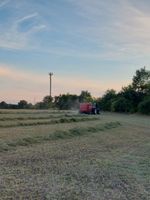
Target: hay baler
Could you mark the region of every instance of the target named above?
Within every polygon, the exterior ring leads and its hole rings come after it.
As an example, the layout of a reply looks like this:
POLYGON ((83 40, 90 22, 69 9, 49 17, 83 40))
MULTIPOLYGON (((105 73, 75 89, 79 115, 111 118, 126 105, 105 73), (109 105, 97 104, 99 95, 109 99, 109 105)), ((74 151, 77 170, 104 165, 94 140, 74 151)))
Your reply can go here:
POLYGON ((80 106, 79 111, 82 115, 82 113, 85 114, 100 114, 99 108, 98 107, 96 103, 92 104, 93 103, 80 103, 80 106))

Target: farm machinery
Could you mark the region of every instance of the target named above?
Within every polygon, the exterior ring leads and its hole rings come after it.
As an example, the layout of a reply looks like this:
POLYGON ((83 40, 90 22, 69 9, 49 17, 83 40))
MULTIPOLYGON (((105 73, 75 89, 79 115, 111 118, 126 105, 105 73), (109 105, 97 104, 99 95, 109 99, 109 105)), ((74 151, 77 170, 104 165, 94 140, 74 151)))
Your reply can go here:
POLYGON ((82 114, 100 114, 100 110, 97 104, 98 103, 80 103, 79 113, 80 112, 82 114))

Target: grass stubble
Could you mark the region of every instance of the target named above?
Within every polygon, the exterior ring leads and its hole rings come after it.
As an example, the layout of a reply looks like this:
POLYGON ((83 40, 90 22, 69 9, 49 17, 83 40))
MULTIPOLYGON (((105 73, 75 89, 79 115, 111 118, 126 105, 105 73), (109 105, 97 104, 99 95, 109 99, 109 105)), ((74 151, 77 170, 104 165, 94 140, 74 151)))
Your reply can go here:
MULTIPOLYGON (((134 116, 134 119, 130 116, 110 114, 103 114, 98 120, 77 122, 74 127, 75 122, 68 123, 69 129, 55 130, 51 131, 51 125, 49 125, 49 130, 44 134, 40 134, 40 128, 39 133, 28 136, 13 138, 10 127, 10 136, 11 140, 2 137, 1 141, 4 145, 1 150, 0 155, 1 156, 0 163, 1 168, 0 173, 0 191, 2 199, 57 199, 76 200, 80 199, 93 200, 113 199, 128 200, 132 199, 139 200, 148 200, 150 196, 150 133, 146 122, 147 118, 134 116)), ((16 128, 16 131, 21 129, 16 128)), ((2 128, 0 131, 5 131, 2 128)))

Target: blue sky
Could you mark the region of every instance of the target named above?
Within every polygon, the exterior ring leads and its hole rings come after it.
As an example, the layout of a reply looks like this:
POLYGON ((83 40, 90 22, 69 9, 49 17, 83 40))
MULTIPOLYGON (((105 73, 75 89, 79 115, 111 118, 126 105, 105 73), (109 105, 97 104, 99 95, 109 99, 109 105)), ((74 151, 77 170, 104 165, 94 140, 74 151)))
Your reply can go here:
POLYGON ((49 90, 49 85, 48 72, 52 71, 54 73, 53 80, 53 96, 62 93, 75 93, 79 94, 81 90, 88 90, 96 97, 100 96, 108 89, 113 88, 119 90, 124 86, 130 83, 135 72, 135 70, 145 66, 150 69, 150 0, 53 0, 0 0, 0 90, 1 92, 0 101, 4 100, 8 102, 16 102, 20 99, 26 99, 31 102, 35 102, 41 100, 43 96, 47 95, 49 90))

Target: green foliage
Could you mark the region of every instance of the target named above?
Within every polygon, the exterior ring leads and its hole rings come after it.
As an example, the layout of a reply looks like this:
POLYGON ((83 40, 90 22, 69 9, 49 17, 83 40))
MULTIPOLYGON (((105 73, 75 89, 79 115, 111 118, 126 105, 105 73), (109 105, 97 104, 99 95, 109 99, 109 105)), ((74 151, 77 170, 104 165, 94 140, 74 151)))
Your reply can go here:
POLYGON ((77 95, 70 94, 68 93, 69 94, 65 94, 57 96, 56 96, 54 100, 54 105, 55 103, 56 108, 63 110, 72 109, 78 109, 79 105, 79 100, 77 95))
POLYGON ((0 104, 0 109, 7 109, 8 108, 8 104, 4 101, 3 100, 0 104))
POLYGON ((139 104, 138 108, 138 112, 142 113, 143 114, 150 114, 150 96, 146 98, 139 104))
POLYGON ((37 109, 46 109, 45 104, 43 102, 39 102, 35 104, 34 108, 37 109))
POLYGON ((145 93, 147 92, 148 89, 149 91, 150 81, 150 71, 146 70, 145 66, 144 68, 140 68, 142 69, 136 71, 136 74, 133 78, 133 80, 132 85, 135 90, 138 91, 145 93))
POLYGON ((29 103, 25 100, 21 100, 17 103, 19 104, 8 104, 4 101, 3 100, 0 104, 0 109, 32 109, 33 107, 34 106, 30 103, 29 103))
POLYGON ((126 87, 123 87, 121 91, 118 95, 118 97, 121 96, 119 97, 123 97, 130 102, 130 103, 132 107, 130 111, 131 112, 137 112, 137 108, 139 103, 142 101, 144 96, 142 92, 136 91, 134 89, 132 85, 130 85, 126 87))
POLYGON ((145 113, 145 111, 143 112, 141 110, 142 109, 141 107, 145 105, 146 108, 148 105, 148 103, 145 103, 146 100, 144 100, 144 103, 140 104, 141 103, 145 97, 150 95, 150 71, 146 70, 146 68, 145 67, 138 70, 137 69, 136 73, 133 78, 132 84, 128 85, 127 87, 123 87, 121 91, 117 94, 114 90, 107 90, 106 92, 101 99, 98 100, 98 103, 103 110, 105 111, 124 112, 136 112, 140 109, 140 112, 144 113, 145 113), (141 105, 138 107, 139 104, 141 105))
POLYGON ((79 96, 79 102, 82 102, 80 103, 85 102, 93 102, 93 99, 90 92, 86 91, 81 91, 81 94, 79 96))
POLYGON ((112 90, 107 90, 105 94, 103 96, 98 103, 100 107, 101 108, 103 109, 101 110, 107 111, 111 111, 111 106, 112 102, 116 99, 117 95, 115 90, 111 89, 112 90))
POLYGON ((121 98, 117 98, 114 102, 113 100, 111 107, 111 111, 116 112, 127 112, 125 113, 130 112, 131 112, 132 108, 131 102, 123 97, 119 97, 121 98))
POLYGON ((28 104, 29 103, 25 100, 20 100, 18 103, 18 107, 19 109, 23 109, 27 108, 28 104))
POLYGON ((43 99, 43 103, 46 109, 47 108, 51 108, 53 105, 53 98, 50 96, 45 96, 43 99))
MULTIPOLYGON (((30 103, 29 103, 25 100, 20 100, 18 103, 18 105, 15 105, 17 106, 13 108, 24 109, 32 109, 33 107, 34 106, 30 103)), ((8 107, 13 109, 12 105, 8 105, 8 107)))
POLYGON ((91 96, 90 92, 86 91, 82 91, 80 95, 79 96, 74 94, 68 94, 70 93, 60 95, 55 97, 54 100, 54 104, 56 108, 63 110, 74 109, 78 109, 79 107, 79 103, 82 102, 92 102, 93 100, 92 96, 91 96))
POLYGON ((34 107, 36 108, 34 109, 48 109, 53 107, 54 106, 53 103, 53 98, 49 96, 45 96, 43 99, 43 101, 36 103, 34 107))

